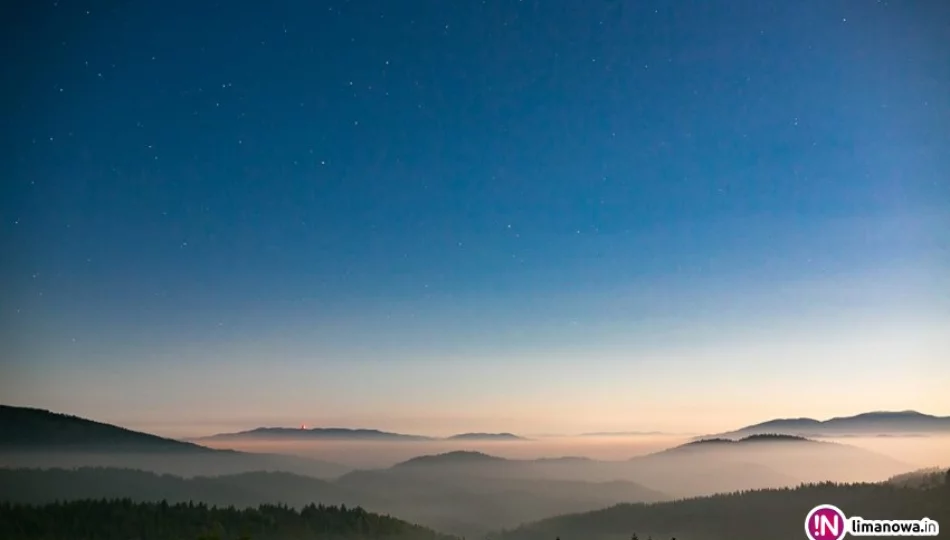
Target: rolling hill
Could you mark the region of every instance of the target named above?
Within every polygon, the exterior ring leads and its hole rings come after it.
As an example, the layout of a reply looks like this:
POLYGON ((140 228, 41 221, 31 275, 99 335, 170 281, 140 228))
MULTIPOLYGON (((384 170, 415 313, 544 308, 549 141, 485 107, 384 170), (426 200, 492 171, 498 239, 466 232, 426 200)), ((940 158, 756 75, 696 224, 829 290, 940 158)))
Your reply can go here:
POLYGON ((483 465, 496 465, 503 466, 516 462, 507 459, 475 451, 452 451, 447 453, 419 456, 396 464, 391 468, 424 467, 467 467, 483 465))
MULTIPOLYGON (((688 489, 685 493, 665 484, 666 489, 673 493, 687 496, 746 489, 783 487, 805 482, 835 481, 840 482, 871 482, 882 481, 894 475, 909 471, 915 467, 883 455, 850 445, 814 440, 796 436, 774 435, 755 435, 736 440, 718 438, 692 442, 633 460, 643 471, 644 481, 649 483, 656 471, 671 469, 679 471, 678 475, 670 475, 671 482, 683 477, 685 471, 693 471, 695 484, 716 478, 720 480, 701 490, 688 489)), ((682 486, 689 489, 689 482, 682 486)))
POLYGON ((659 490, 672 497, 689 497, 741 490, 786 487, 809 481, 879 481, 914 468, 885 456, 852 446, 788 436, 753 436, 741 440, 717 439, 698 441, 620 462, 564 458, 535 460, 530 467, 523 467, 519 475, 529 471, 538 477, 590 481, 629 480, 659 490))
POLYGON ((629 540, 633 535, 640 539, 655 538, 659 539, 672 538, 714 540, 730 540, 766 538, 770 540, 798 540, 802 538, 804 520, 810 509, 819 504, 834 504, 850 516, 857 515, 870 519, 920 519, 927 516, 941 524, 950 522, 950 485, 922 488, 898 487, 888 484, 841 484, 822 483, 801 486, 797 488, 761 490, 650 504, 623 504, 592 512, 560 516, 491 535, 488 540, 550 540, 554 538, 596 540, 629 540))
POLYGON ((338 477, 351 469, 338 464, 306 458, 273 454, 262 454, 212 449, 192 443, 165 438, 79 417, 32 408, 0 405, 0 467, 66 467, 103 466, 124 467, 185 476, 223 474, 256 471, 281 471, 323 478, 338 477))
POLYGON ((414 521, 454 534, 469 536, 482 534, 496 528, 512 526, 544 516, 551 516, 581 508, 592 509, 627 501, 653 501, 666 499, 666 495, 631 481, 615 480, 600 482, 550 478, 536 462, 529 460, 511 460, 476 452, 450 452, 443 454, 417 457, 385 469, 353 471, 336 480, 338 484, 354 491, 377 494, 395 503, 388 511, 414 521))
POLYGON ((525 441, 530 439, 510 433, 463 433, 447 437, 443 440, 460 441, 525 441))
POLYGON ((740 438, 749 436, 774 433, 816 438, 830 438, 887 435, 950 435, 950 417, 941 417, 925 414, 915 411, 901 411, 899 412, 870 412, 847 417, 837 417, 822 421, 810 418, 793 418, 772 420, 744 427, 731 432, 710 436, 721 438, 740 438))

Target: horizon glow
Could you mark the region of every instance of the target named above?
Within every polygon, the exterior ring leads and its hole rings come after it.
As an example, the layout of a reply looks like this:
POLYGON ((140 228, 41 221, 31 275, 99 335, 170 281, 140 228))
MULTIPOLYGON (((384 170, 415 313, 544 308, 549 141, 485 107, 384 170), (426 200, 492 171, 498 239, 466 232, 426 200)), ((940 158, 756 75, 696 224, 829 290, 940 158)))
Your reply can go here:
POLYGON ((779 6, 743 1, 727 9, 672 6, 658 1, 573 12, 518 3, 400 6, 372 0, 331 20, 315 5, 261 15, 255 4, 235 1, 224 19, 210 6, 129 6, 93 15, 36 5, 25 10, 19 33, 37 70, 10 75, 19 107, 10 112, 10 177, 0 198, 0 240, 14 256, 0 271, 7 294, 0 308, 0 392, 3 402, 54 410, 179 438, 272 425, 340 426, 433 435, 467 432, 566 433, 609 431, 717 433, 779 417, 828 418, 884 409, 950 415, 950 187, 949 58, 935 6, 825 3, 779 6))

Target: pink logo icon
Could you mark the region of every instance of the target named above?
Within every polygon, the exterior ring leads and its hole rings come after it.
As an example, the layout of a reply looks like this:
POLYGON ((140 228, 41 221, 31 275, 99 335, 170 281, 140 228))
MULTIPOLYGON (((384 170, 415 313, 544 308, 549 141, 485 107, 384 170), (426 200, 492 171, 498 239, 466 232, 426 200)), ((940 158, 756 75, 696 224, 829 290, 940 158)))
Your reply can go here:
POLYGON ((805 521, 805 529, 806 535, 809 540, 841 540, 846 535, 847 529, 847 519, 842 511, 834 505, 824 504, 815 507, 807 515, 805 521))

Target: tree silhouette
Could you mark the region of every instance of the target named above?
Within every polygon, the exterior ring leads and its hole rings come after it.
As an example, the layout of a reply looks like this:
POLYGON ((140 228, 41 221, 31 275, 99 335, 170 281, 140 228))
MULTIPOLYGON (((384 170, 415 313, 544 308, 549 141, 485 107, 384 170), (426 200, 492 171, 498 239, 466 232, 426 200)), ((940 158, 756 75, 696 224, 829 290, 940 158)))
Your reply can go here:
POLYGON ((940 523, 950 520, 949 487, 942 484, 943 476, 950 476, 944 468, 930 473, 935 478, 926 482, 863 484, 839 484, 828 482, 804 485, 800 487, 754 490, 659 503, 640 503, 622 504, 596 511, 554 517, 500 533, 495 540, 543 540, 559 534, 569 539, 598 540, 639 540, 638 534, 624 533, 632 525, 661 539, 677 538, 711 540, 728 540, 762 538, 773 540, 800 540, 802 536, 799 526, 778 530, 774 523, 799 523, 817 500, 832 501, 857 515, 886 516, 896 519, 918 519, 923 515, 940 523))
POLYGON ((127 540, 131 538, 154 540, 251 540, 283 540, 290 538, 297 540, 363 540, 368 539, 407 540, 456 540, 431 530, 393 518, 367 512, 360 507, 348 508, 310 505, 299 511, 285 505, 263 505, 256 508, 215 507, 202 503, 137 503, 129 499, 83 500, 36 505, 0 502, 0 538, 7 540, 46 540, 56 538, 86 538, 100 540, 127 540))

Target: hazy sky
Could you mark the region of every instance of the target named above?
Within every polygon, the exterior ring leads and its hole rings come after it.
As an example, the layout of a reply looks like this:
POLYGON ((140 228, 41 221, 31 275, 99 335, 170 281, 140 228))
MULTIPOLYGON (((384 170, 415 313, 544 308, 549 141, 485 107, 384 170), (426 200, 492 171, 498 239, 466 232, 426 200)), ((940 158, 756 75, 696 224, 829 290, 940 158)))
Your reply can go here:
POLYGON ((265 424, 361 426, 429 433, 477 430, 561 433, 614 430, 712 431, 781 416, 827 417, 880 409, 912 409, 950 415, 950 136, 950 8, 937 1, 728 2, 480 1, 205 2, 129 3, 25 2, 5 18, 11 56, 3 65, 5 179, 2 190, 2 402, 45 407, 170 434, 200 434, 265 424))

